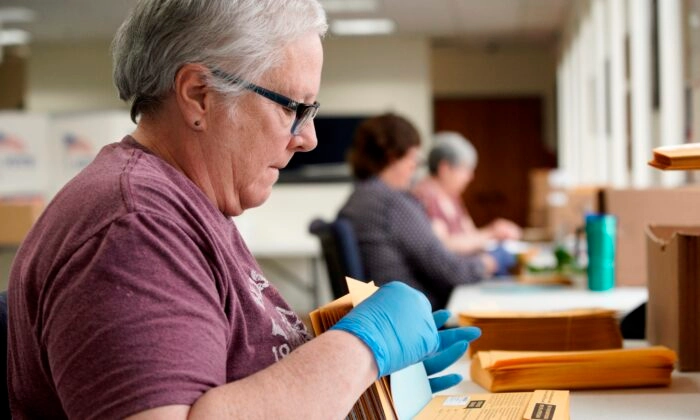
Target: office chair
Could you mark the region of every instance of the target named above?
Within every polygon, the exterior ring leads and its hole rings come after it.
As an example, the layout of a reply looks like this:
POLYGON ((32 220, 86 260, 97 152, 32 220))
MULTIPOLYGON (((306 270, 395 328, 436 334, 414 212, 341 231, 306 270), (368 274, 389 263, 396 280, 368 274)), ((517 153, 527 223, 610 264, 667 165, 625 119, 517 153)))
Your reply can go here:
POLYGON ((0 374, 2 379, 0 386, 0 417, 9 419, 10 417, 8 388, 7 385, 7 353, 8 331, 8 320, 7 291, 2 291, 0 294, 0 354, 5 355, 0 362, 0 374))
POLYGON ((314 219, 309 226, 309 232, 319 238, 334 298, 338 298, 348 293, 345 277, 349 276, 360 280, 364 279, 364 269, 361 260, 360 253, 353 227, 349 221, 339 217, 336 221, 328 222, 321 219, 314 219))

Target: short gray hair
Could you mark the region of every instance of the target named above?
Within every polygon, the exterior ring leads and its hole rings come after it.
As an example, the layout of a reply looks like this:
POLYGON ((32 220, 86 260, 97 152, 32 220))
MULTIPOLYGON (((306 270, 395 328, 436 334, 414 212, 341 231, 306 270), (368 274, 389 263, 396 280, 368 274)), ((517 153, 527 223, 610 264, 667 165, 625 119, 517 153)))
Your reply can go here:
MULTIPOLYGON (((177 71, 186 63, 199 63, 211 69, 218 68, 248 81, 255 82, 266 72, 280 63, 283 49, 290 43, 309 33, 317 33, 322 37, 328 28, 325 13, 318 0, 141 0, 132 11, 117 32, 112 43, 113 67, 113 78, 121 100, 132 101, 131 116, 135 122, 137 115, 156 109, 172 88, 177 71)), ((232 97, 239 96, 244 88, 240 84, 232 84, 212 77, 209 82, 215 89, 232 97)))
POLYGON ((440 162, 447 161, 451 166, 460 165, 465 165, 471 169, 475 169, 478 161, 478 156, 476 150, 469 140, 457 132, 446 131, 435 133, 433 140, 433 146, 429 154, 428 161, 429 170, 431 174, 436 175, 440 162))

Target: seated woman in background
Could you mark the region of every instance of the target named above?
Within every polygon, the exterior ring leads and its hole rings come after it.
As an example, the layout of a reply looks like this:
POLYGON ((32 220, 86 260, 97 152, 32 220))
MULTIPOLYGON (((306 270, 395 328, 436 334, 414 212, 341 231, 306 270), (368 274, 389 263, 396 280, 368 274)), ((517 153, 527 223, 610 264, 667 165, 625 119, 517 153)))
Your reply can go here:
POLYGON ((399 279, 425 293, 435 309, 444 307, 453 288, 459 284, 473 283, 490 276, 497 267, 494 258, 487 254, 462 255, 449 251, 434 233, 429 219, 420 204, 409 192, 410 183, 417 167, 420 154, 420 137, 414 126, 404 118, 391 114, 386 114, 363 121, 357 129, 349 155, 349 162, 358 181, 351 196, 339 212, 339 216, 348 219, 354 226, 367 278, 383 284, 393 279, 399 279))
MULTIPOLYGON (((509 220, 499 218, 482 228, 476 227, 461 199, 462 194, 473 178, 478 158, 476 150, 470 142, 457 132, 440 132, 435 135, 434 142, 428 158, 429 175, 413 188, 412 192, 422 204, 432 223, 433 230, 447 248, 457 253, 467 255, 482 252, 489 246, 499 241, 521 238, 521 228, 509 220)), ((516 261, 501 248, 498 248, 492 253, 499 263, 498 274, 505 274, 510 266, 516 261)))

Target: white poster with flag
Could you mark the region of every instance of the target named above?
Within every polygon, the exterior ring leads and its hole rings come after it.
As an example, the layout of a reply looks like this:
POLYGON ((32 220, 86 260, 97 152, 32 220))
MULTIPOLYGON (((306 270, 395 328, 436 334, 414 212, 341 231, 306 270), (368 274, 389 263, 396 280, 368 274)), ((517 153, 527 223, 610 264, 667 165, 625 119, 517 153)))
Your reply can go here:
POLYGON ((5 111, 0 113, 0 199, 13 198, 44 197, 49 184, 50 175, 49 150, 47 142, 49 126, 49 118, 47 114, 5 111))
POLYGON ((90 163, 97 155, 102 147, 108 144, 120 141, 124 136, 131 133, 135 128, 135 124, 130 120, 129 113, 125 111, 101 111, 97 112, 56 115, 52 118, 51 129, 51 141, 54 152, 52 159, 52 175, 51 195, 55 194, 71 179, 90 163))

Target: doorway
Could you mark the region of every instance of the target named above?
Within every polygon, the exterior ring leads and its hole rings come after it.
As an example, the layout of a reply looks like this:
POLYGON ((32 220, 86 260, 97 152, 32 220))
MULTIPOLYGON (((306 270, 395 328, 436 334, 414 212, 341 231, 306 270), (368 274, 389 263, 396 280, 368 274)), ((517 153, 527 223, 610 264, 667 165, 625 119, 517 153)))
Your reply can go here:
POLYGON ((457 131, 471 141, 478 153, 478 163, 473 180, 463 195, 463 200, 477 226, 483 226, 498 217, 509 218, 521 226, 527 225, 530 195, 529 173, 533 168, 556 168, 556 155, 545 147, 543 139, 543 100, 539 97, 503 97, 471 98, 437 98, 434 102, 434 131, 457 131))

